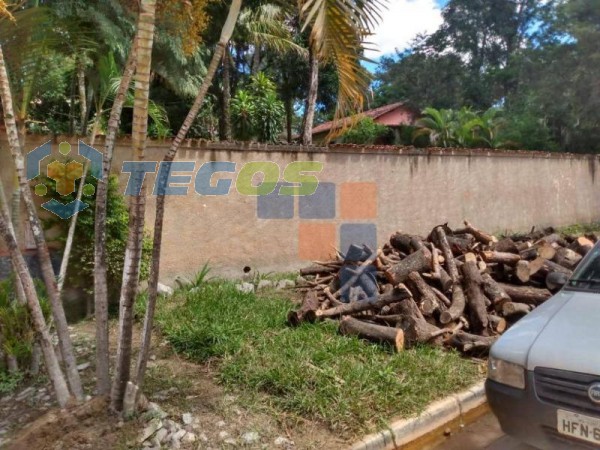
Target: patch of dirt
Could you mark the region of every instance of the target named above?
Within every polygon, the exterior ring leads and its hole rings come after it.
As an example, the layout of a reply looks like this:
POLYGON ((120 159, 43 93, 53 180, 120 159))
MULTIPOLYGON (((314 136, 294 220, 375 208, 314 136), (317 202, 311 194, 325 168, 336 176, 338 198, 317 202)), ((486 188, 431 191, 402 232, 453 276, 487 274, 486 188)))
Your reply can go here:
MULTIPOLYGON (((324 426, 295 416, 287 415, 269 405, 268 397, 252 396, 243 392, 228 392, 216 382, 216 363, 195 364, 179 357, 159 336, 155 336, 143 391, 150 401, 156 403, 166 414, 162 422, 174 421, 196 437, 195 442, 181 442, 181 449, 211 449, 234 448, 265 449, 340 449, 348 447, 349 442, 339 439, 324 426), (191 415, 193 423, 183 424, 183 414, 191 415)), ((124 423, 117 417, 108 413, 106 400, 98 398, 62 411, 55 407, 50 386, 47 382, 35 386, 21 387, 17 393, 12 395, 12 401, 0 400, 0 447, 2 443, 2 429, 6 434, 5 444, 9 450, 110 449, 133 449, 150 448, 150 444, 140 442, 139 436, 151 417, 145 414, 124 423), (27 388, 33 388, 24 401, 14 402, 27 388), (5 407, 8 403, 13 407, 7 415, 5 407), (38 397, 45 400, 39 402, 31 401, 38 397)), ((87 393, 94 393, 94 323, 87 321, 73 327, 72 332, 79 364, 91 363, 81 372, 87 393)), ((134 347, 138 348, 140 329, 134 329, 134 347)), ((111 325, 111 342, 116 343, 116 324, 111 325)), ((171 448, 167 443, 160 448, 171 448)))

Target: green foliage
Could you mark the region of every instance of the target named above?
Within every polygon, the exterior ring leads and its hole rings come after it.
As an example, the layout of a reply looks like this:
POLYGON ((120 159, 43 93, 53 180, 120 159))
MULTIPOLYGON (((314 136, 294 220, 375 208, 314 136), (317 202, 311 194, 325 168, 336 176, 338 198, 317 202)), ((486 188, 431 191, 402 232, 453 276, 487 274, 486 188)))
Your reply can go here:
MULTIPOLYGON (((125 197, 119 192, 118 177, 110 176, 108 186, 106 235, 107 273, 109 296, 109 301, 113 304, 118 303, 123 271, 124 257, 128 234, 129 214, 125 201, 125 197)), ((83 197, 82 201, 90 206, 79 213, 65 286, 81 288, 89 294, 93 293, 94 277, 95 197, 83 197)), ((43 220, 45 228, 59 231, 56 241, 64 243, 66 239, 70 221, 59 219, 54 216, 49 216, 43 220)), ((149 275, 152 246, 152 241, 147 235, 143 242, 143 252, 140 279, 145 280, 149 275)), ((46 198, 54 198, 64 203, 70 202, 75 199, 76 193, 66 197, 60 196, 55 190, 55 182, 45 176, 41 181, 48 186, 46 198)), ((96 180, 91 176, 86 178, 86 184, 97 186, 96 180)))
POLYGON ((275 142, 283 130, 285 115, 284 103, 277 96, 275 84, 265 74, 261 72, 251 78, 247 89, 240 89, 232 100, 231 107, 234 131, 236 139, 247 140, 254 138, 261 142, 275 142))
POLYGON ((396 355, 387 347, 370 344, 353 337, 339 336, 335 322, 325 322, 291 329, 285 323, 286 313, 295 306, 290 302, 274 296, 272 291, 259 296, 239 292, 231 282, 216 281, 203 284, 197 292, 182 292, 158 304, 157 323, 166 338, 177 351, 197 361, 219 358, 219 378, 226 386, 252 394, 267 394, 271 404, 285 412, 324 422, 338 432, 348 435, 376 425, 396 415, 408 416, 419 411, 433 400, 466 387, 479 377, 477 367, 457 354, 432 347, 418 347, 396 355))
POLYGON ((358 122, 353 128, 348 131, 341 137, 341 141, 345 143, 358 144, 371 144, 380 143, 385 138, 389 136, 390 130, 385 126, 377 123, 370 117, 365 117, 358 122))
POLYGON ((0 372, 0 395, 4 395, 9 394, 15 391, 23 379, 24 376, 22 372, 10 373, 0 372))
POLYGON ((468 108, 463 108, 459 110, 437 109, 429 107, 423 111, 424 116, 416 122, 412 137, 414 143, 427 137, 431 145, 442 147, 485 148, 502 148, 539 149, 552 150, 553 146, 548 137, 547 129, 539 121, 529 122, 522 118, 513 116, 506 118, 503 110, 496 108, 491 108, 480 114, 475 112, 468 108))
MULTIPOLYGON (((542 2, 534 0, 517 1, 450 0, 442 10, 443 24, 434 34, 417 38, 409 49, 392 57, 383 57, 377 74, 376 97, 378 104, 406 101, 420 108, 431 107, 441 110, 471 108, 475 111, 486 110, 495 105, 502 105, 504 122, 503 133, 484 145, 492 147, 519 147, 525 149, 570 151, 575 152, 600 152, 600 86, 597 82, 600 54, 597 43, 600 39, 598 0, 571 0, 542 2)), ((445 141, 440 133, 439 142, 445 141)))
MULTIPOLYGON (((28 307, 24 304, 20 304, 16 298, 14 287, 15 281, 13 277, 0 282, 0 331, 2 351, 7 354, 15 357, 19 363, 25 362, 29 359, 35 339, 34 331, 28 307)), ((36 282, 36 288, 44 316, 50 318, 50 309, 49 304, 46 298, 44 285, 40 282, 36 282)), ((0 384, 4 383, 0 380, 0 384)))

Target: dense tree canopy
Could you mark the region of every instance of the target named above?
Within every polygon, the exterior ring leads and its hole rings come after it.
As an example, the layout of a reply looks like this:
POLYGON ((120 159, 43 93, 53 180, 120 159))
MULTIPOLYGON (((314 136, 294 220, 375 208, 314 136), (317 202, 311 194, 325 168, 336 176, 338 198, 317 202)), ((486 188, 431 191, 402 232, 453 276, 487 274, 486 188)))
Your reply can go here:
POLYGON ((517 141, 523 148, 573 151, 578 152, 599 152, 600 98, 600 85, 598 73, 600 54, 597 43, 600 36, 600 10, 596 0, 556 0, 545 2, 533 0, 475 0, 451 0, 443 11, 444 24, 433 35, 419 37, 408 50, 382 59, 376 82, 377 103, 382 104, 398 101, 407 101, 422 109, 428 107, 458 110, 464 106, 482 112, 493 106, 502 107, 508 141, 517 141))

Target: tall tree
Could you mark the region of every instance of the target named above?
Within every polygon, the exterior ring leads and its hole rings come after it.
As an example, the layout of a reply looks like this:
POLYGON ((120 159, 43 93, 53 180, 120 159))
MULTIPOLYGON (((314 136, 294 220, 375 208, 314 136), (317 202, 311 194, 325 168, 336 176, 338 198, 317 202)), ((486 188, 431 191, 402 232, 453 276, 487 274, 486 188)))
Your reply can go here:
MULTIPOLYGON (((164 194, 159 192, 156 201, 156 208, 152 257, 152 262, 148 290, 148 301, 142 334, 142 345, 137 362, 135 383, 140 387, 142 385, 149 355, 155 307, 158 293, 158 283, 162 242, 165 205, 166 198, 164 194)), ((202 106, 206 95, 224 55, 239 16, 242 3, 242 0, 233 0, 231 4, 227 18, 222 29, 220 38, 212 57, 207 73, 192 107, 162 163, 167 165, 174 160, 180 147, 202 106)), ((165 180, 158 179, 156 183, 165 183, 165 180)), ((163 189, 167 186, 162 185, 163 189)))
POLYGON ((310 63, 309 88, 308 95, 305 104, 305 112, 303 121, 302 138, 302 145, 312 145, 312 132, 314 123, 319 83, 319 57, 315 48, 311 46, 309 59, 310 63))
MULTIPOLYGON (((56 280, 43 230, 36 210, 31 191, 25 172, 25 165, 13 106, 8 74, 2 52, 0 52, 0 95, 4 112, 6 131, 8 136, 10 149, 14 162, 22 194, 28 214, 28 220, 31 227, 36 245, 43 277, 52 308, 52 312, 59 340, 59 345, 66 369, 67 377, 71 391, 78 400, 83 398, 83 391, 74 354, 63 306, 58 292, 56 280)), ((26 280, 22 280, 25 289, 26 280)))
POLYGON ((115 146, 121 115, 127 92, 134 74, 136 63, 136 41, 134 40, 130 50, 129 55, 110 113, 105 141, 105 149, 103 161, 102 176, 98 183, 96 198, 94 246, 95 250, 94 263, 94 294, 96 337, 96 366, 97 390, 100 395, 107 395, 110 390, 110 383, 108 305, 106 235, 108 184, 115 146))
MULTIPOLYGON (((141 192, 131 197, 130 206, 130 223, 129 234, 125 258, 124 271, 120 303, 118 343, 115 374, 111 391, 111 407, 118 411, 122 410, 126 385, 130 378, 132 347, 133 311, 134 302, 138 287, 144 229, 145 201, 145 187, 142 186, 141 192)), ((145 158, 145 151, 148 128, 148 108, 150 88, 151 63, 154 38, 156 11, 156 0, 141 0, 135 49, 136 59, 134 117, 132 133, 132 146, 137 160, 142 162, 145 158)))

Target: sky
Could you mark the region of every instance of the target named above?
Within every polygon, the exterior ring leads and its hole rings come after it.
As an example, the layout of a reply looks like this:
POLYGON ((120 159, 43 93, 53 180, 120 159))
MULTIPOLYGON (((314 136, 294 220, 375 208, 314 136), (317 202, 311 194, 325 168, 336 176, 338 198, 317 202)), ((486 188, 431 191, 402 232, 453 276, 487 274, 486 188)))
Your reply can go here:
POLYGON ((366 56, 373 60, 377 60, 384 55, 394 54, 396 49, 401 50, 408 48, 412 40, 421 32, 431 33, 438 29, 442 22, 441 9, 449 0, 388 0, 388 9, 383 12, 381 21, 370 40, 372 43, 371 47, 376 48, 380 51, 368 51, 366 56))

